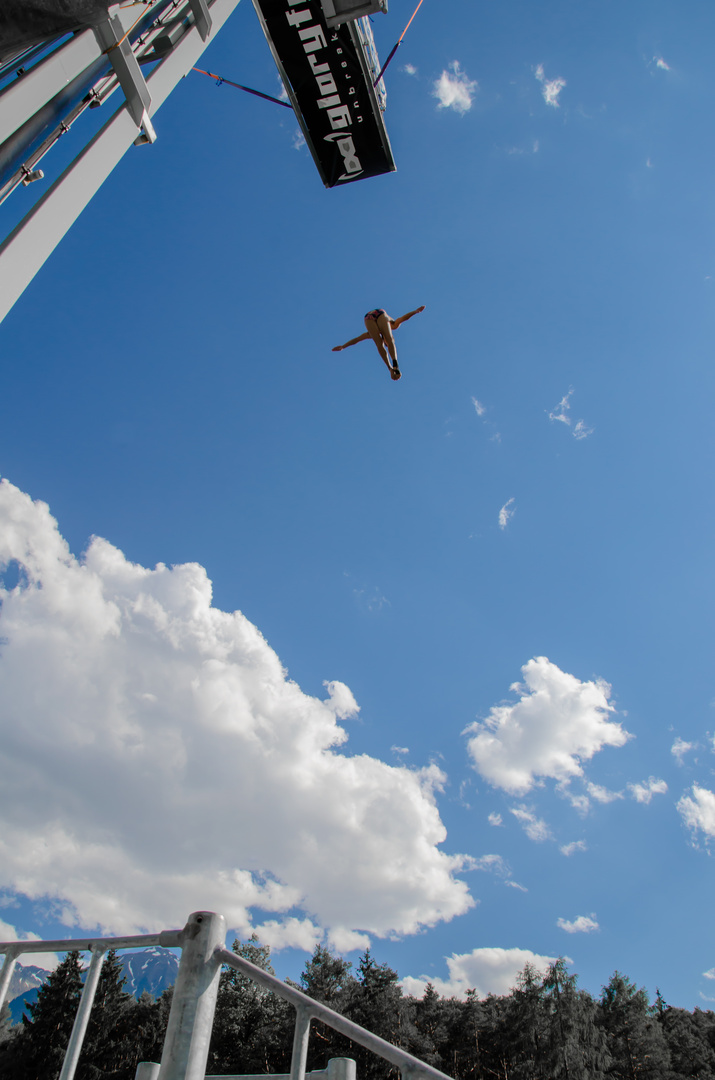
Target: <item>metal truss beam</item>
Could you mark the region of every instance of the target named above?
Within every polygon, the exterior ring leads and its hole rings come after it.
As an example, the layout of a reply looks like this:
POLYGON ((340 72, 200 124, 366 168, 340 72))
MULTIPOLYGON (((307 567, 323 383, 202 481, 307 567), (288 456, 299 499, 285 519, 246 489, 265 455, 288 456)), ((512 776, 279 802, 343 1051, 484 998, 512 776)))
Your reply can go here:
MULTIPOLYGON (((137 124, 126 102, 86 146, 10 234, 0 247, 0 322, 4 318, 101 185, 137 138, 137 124)), ((200 28, 197 19, 165 59, 156 66, 146 81, 151 100, 146 112, 148 118, 157 111, 178 83, 193 68, 206 46, 202 32, 208 32, 205 23, 200 28)), ((214 0, 209 9, 212 35, 218 33, 240 0, 214 0)))

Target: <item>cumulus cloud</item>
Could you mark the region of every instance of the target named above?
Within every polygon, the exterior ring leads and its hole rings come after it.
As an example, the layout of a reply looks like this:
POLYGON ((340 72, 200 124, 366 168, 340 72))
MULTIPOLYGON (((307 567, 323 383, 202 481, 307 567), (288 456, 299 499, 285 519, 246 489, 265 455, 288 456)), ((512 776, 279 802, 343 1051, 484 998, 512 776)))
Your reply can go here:
POLYGON ((574 853, 587 850, 587 844, 583 839, 578 841, 573 841, 561 846, 560 850, 563 855, 569 857, 574 853))
POLYGON ((665 794, 668 789, 667 783, 663 780, 651 776, 648 780, 641 783, 629 783, 628 786, 632 796, 637 802, 644 804, 649 804, 654 794, 665 794))
POLYGON ((684 822, 694 833, 699 829, 708 837, 715 837, 715 794, 706 788, 693 783, 692 790, 692 796, 684 794, 677 803, 677 808, 684 822))
POLYGON ((494 705, 486 721, 472 723, 464 734, 474 733, 467 746, 474 766, 481 776, 494 786, 516 795, 526 794, 543 778, 552 778, 562 784, 583 775, 582 760, 588 760, 606 746, 622 747, 631 736, 619 724, 608 719, 608 714, 615 711, 609 703, 610 687, 604 680, 582 681, 562 671, 545 657, 535 657, 521 668, 525 682, 512 684, 511 689, 521 695, 518 703, 494 705))
POLYGON ((415 76, 419 73, 417 67, 410 63, 406 63, 402 69, 407 75, 411 76, 415 76))
POLYGON ((510 812, 522 826, 527 836, 532 840, 536 842, 542 842, 548 839, 553 839, 552 834, 548 826, 544 820, 538 818, 533 810, 522 805, 522 806, 511 808, 510 812))
POLYGON ((472 396, 472 402, 476 412, 479 417, 482 417, 486 411, 486 407, 479 400, 472 396))
POLYGON ((291 680, 259 631, 240 612, 228 613, 212 606, 211 582, 197 563, 150 569, 131 563, 108 541, 94 537, 82 559, 74 558, 46 507, 3 480, 0 484, 0 566, 22 568, 15 588, 0 588, 0 770, 5 788, 0 818, 0 887, 33 899, 52 898, 66 924, 123 933, 181 925, 192 909, 216 909, 242 936, 263 923, 273 941, 311 948, 318 928, 329 930, 335 942, 356 932, 380 935, 410 933, 465 912, 474 904, 464 883, 454 876, 469 860, 441 851, 446 834, 435 799, 446 778, 435 764, 416 770, 341 751, 349 736, 337 722, 358 712, 351 690, 338 680, 327 681, 325 700, 306 694, 291 680))
POLYGON ((591 933, 599 930, 600 928, 595 916, 592 912, 591 916, 577 916, 574 920, 570 921, 560 917, 557 921, 557 926, 561 929, 570 934, 579 933, 591 933))
POLYGON ((499 512, 498 521, 500 529, 504 530, 516 511, 514 504, 515 500, 513 496, 503 505, 499 512))
POLYGON ((676 737, 671 747, 671 753, 675 758, 679 765, 683 764, 684 755, 695 747, 695 744, 683 740, 679 737, 676 737))
POLYGON ((452 61, 433 84, 433 96, 438 99, 438 108, 450 108, 462 115, 471 108, 474 95, 478 89, 478 82, 469 79, 461 69, 458 61, 452 61))
POLYGON ((553 107, 559 107, 558 97, 563 88, 567 85, 566 80, 560 77, 550 80, 546 79, 543 65, 539 64, 535 70, 535 77, 542 85, 542 95, 546 103, 553 107))
POLYGON ((715 980, 715 968, 712 968, 702 973, 704 977, 708 979, 715 980))
POLYGON ((656 64, 656 67, 662 70, 669 71, 671 70, 670 65, 661 57, 653 57, 656 64))
POLYGON ((402 980, 402 985, 406 993, 420 998, 429 982, 441 996, 464 998, 468 989, 475 989, 478 997, 483 998, 489 994, 506 995, 516 984, 518 975, 528 963, 543 975, 555 958, 536 954, 529 950, 517 948, 477 948, 470 953, 453 955, 447 958, 448 977, 444 979, 423 975, 418 977, 409 976, 402 980))
POLYGON ((623 792, 613 791, 591 782, 589 782, 585 785, 589 795, 598 802, 605 804, 625 798, 623 792))
POLYGON ((501 814, 495 812, 491 812, 488 816, 488 821, 491 826, 503 826, 503 820, 501 814))

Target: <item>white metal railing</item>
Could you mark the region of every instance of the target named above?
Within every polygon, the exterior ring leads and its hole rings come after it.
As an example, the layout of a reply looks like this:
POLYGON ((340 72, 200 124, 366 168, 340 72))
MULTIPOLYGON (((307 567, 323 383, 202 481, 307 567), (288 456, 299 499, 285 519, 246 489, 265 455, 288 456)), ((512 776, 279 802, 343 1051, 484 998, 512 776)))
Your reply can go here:
MULTIPOLYGON (((399 1068, 405 1080, 450 1080, 446 1075, 318 1002, 226 948, 225 943, 226 926, 223 916, 210 912, 194 912, 183 929, 131 937, 73 939, 0 943, 0 953, 6 956, 0 975, 0 1009, 5 1000, 16 961, 21 954, 37 952, 89 951, 91 958, 59 1080, 73 1080, 81 1049, 103 961, 107 951, 150 946, 181 949, 181 956, 160 1064, 146 1062, 138 1064, 135 1080, 205 1080, 220 972, 223 965, 234 969, 293 1005, 296 1015, 290 1073, 280 1077, 261 1076, 260 1080, 306 1080, 306 1065, 311 1020, 318 1020, 399 1068)), ((331 1061, 327 1070, 307 1075, 319 1080, 356 1080, 352 1059, 338 1058, 331 1061)), ((223 1080, 239 1080, 235 1076, 223 1080)), ((242 1080, 258 1080, 254 1076, 242 1080)))

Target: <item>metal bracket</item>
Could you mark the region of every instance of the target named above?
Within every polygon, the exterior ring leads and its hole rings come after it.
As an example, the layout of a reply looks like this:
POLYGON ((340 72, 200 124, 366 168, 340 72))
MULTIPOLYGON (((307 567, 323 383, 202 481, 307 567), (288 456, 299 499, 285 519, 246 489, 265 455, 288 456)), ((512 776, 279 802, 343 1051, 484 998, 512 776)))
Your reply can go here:
POLYGON ((194 16, 195 24, 204 43, 208 39, 212 26, 212 21, 206 1, 207 0, 188 0, 194 16))
POLYGON ((151 97, 148 87, 119 18, 115 16, 97 25, 94 29, 97 40, 110 61, 125 95, 128 111, 140 132, 136 144, 156 141, 156 135, 149 116, 151 97))

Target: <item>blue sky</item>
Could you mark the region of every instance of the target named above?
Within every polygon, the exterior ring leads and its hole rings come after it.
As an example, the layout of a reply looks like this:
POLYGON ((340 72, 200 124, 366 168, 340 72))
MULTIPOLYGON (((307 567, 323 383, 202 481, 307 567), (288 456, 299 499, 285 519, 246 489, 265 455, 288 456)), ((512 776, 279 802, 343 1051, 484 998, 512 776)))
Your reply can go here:
MULTIPOLYGON (((712 459, 713 201, 711 6, 703 2, 554 3, 426 1, 389 70, 387 122, 398 173, 326 192, 288 111, 190 75, 156 115, 157 143, 129 152, 0 327, 5 407, 0 439, 0 557, 9 567, 0 618, 3 750, 1 918, 9 934, 166 928, 200 906, 224 911, 241 935, 255 928, 275 945, 278 974, 295 975, 321 934, 352 957, 367 943, 418 992, 425 976, 445 992, 506 990, 526 958, 569 956, 583 986, 596 994, 616 967, 674 1005, 706 1007, 715 997, 709 840, 715 835, 712 651, 714 514, 705 464, 712 459), (380 305, 396 316, 423 303, 427 308, 396 335, 403 380, 393 384, 370 342, 337 354, 330 347, 362 332, 362 312, 380 305)), ((277 93, 277 73, 250 3, 241 3, 201 65, 269 93, 277 93)), ((383 58, 401 32, 413 5, 397 0, 372 25, 383 58)), ((0 208, 5 231, 38 193, 33 185, 0 208)), ((46 162, 48 178, 72 150, 71 135, 46 162)))

